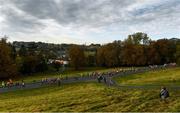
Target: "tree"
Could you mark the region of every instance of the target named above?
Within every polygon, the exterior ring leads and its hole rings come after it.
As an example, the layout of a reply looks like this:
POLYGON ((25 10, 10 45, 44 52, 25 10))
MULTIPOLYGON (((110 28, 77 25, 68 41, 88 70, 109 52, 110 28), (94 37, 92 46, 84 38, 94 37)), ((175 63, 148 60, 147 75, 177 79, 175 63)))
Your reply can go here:
POLYGON ((160 56, 160 64, 168 63, 175 62, 173 60, 175 56, 174 53, 175 55, 175 47, 173 51, 172 49, 173 49, 172 43, 167 39, 159 39, 161 40, 157 40, 155 44, 155 48, 156 48, 160 56))
POLYGON ((146 33, 138 32, 128 36, 128 38, 124 40, 123 44, 122 55, 122 61, 123 65, 132 66, 132 65, 136 66, 140 66, 148 64, 147 63, 147 46, 149 45, 150 41, 150 40, 146 33))
POLYGON ((72 66, 77 70, 81 67, 84 66, 85 62, 85 56, 83 48, 80 48, 82 47, 77 45, 73 45, 69 48, 69 52, 70 64, 72 66))
POLYGON ((106 66, 110 67, 114 67, 119 65, 119 53, 120 49, 119 49, 117 44, 119 43, 110 43, 106 45, 105 46, 105 62, 106 66))
POLYGON ((19 56, 23 56, 22 57, 29 55, 28 54, 26 47, 23 45, 22 45, 19 51, 19 56))
POLYGON ((149 65, 160 64, 160 61, 161 57, 158 51, 156 46, 156 42, 151 42, 149 46, 147 48, 147 52, 148 50, 147 55, 147 64, 149 65))
POLYGON ((16 77, 17 75, 17 70, 16 63, 15 65, 11 56, 12 52, 11 54, 11 49, 8 45, 6 41, 6 38, 2 38, 0 41, 0 78, 3 79, 7 78, 16 77))
POLYGON ((47 62, 45 61, 47 61, 45 57, 44 57, 42 53, 37 54, 39 55, 30 55, 25 57, 21 57, 21 61, 22 59, 20 66, 21 64, 20 69, 21 73, 25 74, 29 74, 37 72, 43 72, 47 70, 48 68, 47 62))
POLYGON ((36 72, 43 72, 47 70, 48 70, 47 60, 45 56, 42 52, 40 52, 37 57, 38 59, 38 63, 36 67, 36 72))
POLYGON ((120 65, 121 61, 121 41, 115 41, 112 43, 110 43, 102 46, 98 49, 97 54, 97 63, 101 66, 111 67, 120 66, 121 64, 120 65))
POLYGON ((88 55, 87 57, 86 55, 87 66, 95 66, 96 64, 96 60, 94 59, 96 59, 95 55, 88 55))
POLYGON ((176 60, 178 65, 180 66, 180 42, 178 42, 176 46, 176 60))
POLYGON ((17 53, 15 47, 15 46, 12 45, 11 48, 11 56, 15 62, 17 55, 17 53))
POLYGON ((101 47, 97 49, 97 53, 96 60, 98 65, 101 66, 105 66, 105 50, 104 46, 101 46, 101 47))
POLYGON ((132 44, 139 45, 139 44, 148 45, 150 40, 149 39, 149 38, 146 33, 138 32, 136 33, 135 33, 131 35, 129 35, 127 40, 126 41, 132 44))
POLYGON ((135 54, 136 56, 135 52, 134 45, 128 42, 124 42, 123 47, 122 57, 122 61, 123 65, 130 66, 135 65, 136 58, 135 54))
POLYGON ((38 58, 35 56, 25 56, 27 57, 23 57, 23 59, 21 60, 23 60, 20 70, 23 74, 29 74, 37 72, 36 71, 36 67, 38 64, 38 58))
POLYGON ((55 71, 59 71, 59 69, 63 64, 64 63, 57 61, 55 61, 52 63, 53 67, 57 70, 55 71))
POLYGON ((144 48, 145 49, 143 45, 134 45, 134 46, 135 60, 134 65, 139 66, 144 66, 146 63, 146 56, 144 50, 145 52, 144 48))

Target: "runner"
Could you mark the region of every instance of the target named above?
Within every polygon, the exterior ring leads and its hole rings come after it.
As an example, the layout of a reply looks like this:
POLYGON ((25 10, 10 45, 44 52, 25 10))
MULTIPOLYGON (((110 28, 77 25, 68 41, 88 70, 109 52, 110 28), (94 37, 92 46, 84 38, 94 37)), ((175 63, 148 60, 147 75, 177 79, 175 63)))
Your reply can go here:
POLYGON ((98 83, 101 83, 100 76, 97 77, 98 83))
POLYGON ((105 85, 107 83, 105 75, 103 78, 105 85))

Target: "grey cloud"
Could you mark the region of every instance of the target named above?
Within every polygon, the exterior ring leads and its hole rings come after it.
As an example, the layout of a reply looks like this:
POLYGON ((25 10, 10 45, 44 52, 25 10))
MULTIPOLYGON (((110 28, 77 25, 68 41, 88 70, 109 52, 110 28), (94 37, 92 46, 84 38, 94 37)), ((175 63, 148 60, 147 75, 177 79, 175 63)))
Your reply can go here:
POLYGON ((12 6, 14 5, 10 3, 12 2, 2 2, 3 5, 2 6, 0 12, 1 15, 4 15, 4 20, 6 20, 1 23, 2 24, 6 25, 6 27, 2 29, 4 29, 4 31, 13 32, 37 32, 37 30, 42 28, 45 27, 38 19, 31 16, 27 14, 26 13, 26 12, 21 11, 16 8, 16 6, 12 6))
POLYGON ((102 25, 112 21, 117 18, 121 20, 123 20, 122 14, 123 8, 127 7, 127 6, 136 2, 135 0, 129 0, 131 1, 125 0, 77 0, 59 0, 59 2, 58 3, 52 0, 13 0, 13 3, 20 9, 26 12, 26 13, 36 17, 40 19, 53 19, 55 20, 62 25, 72 24, 83 25, 95 25, 99 24, 102 25))
POLYGON ((26 12, 26 13, 39 18, 45 18, 43 19, 49 18, 55 16, 56 16, 56 14, 58 10, 56 7, 56 5, 54 1, 52 0, 14 0, 11 2, 15 4, 13 5, 16 5, 16 7, 25 12, 26 12))
POLYGON ((167 1, 163 3, 158 4, 154 4, 150 6, 137 9, 131 12, 132 16, 133 15, 135 22, 139 22, 141 23, 155 21, 158 19, 165 19, 173 17, 180 16, 180 11, 179 13, 180 5, 180 1, 178 0, 170 0, 172 1, 167 1))
POLYGON ((3 5, 11 4, 8 9, 4 5, 4 10, 0 12, 6 16, 6 24, 9 25, 8 30, 24 32, 24 31, 29 32, 36 31, 44 28, 47 25, 41 20, 48 19, 56 20, 55 21, 62 26, 66 26, 71 25, 74 27, 95 27, 106 27, 110 25, 123 26, 134 26, 141 25, 144 23, 148 24, 155 23, 160 23, 165 24, 173 18, 171 26, 180 23, 180 20, 178 19, 175 20, 174 18, 178 18, 180 15, 179 11, 180 7, 180 0, 168 0, 160 2, 156 4, 152 4, 145 6, 143 6, 144 3, 152 0, 8 0, 4 0, 3 5), (130 6, 134 4, 142 4, 141 7, 136 7, 132 10, 128 12, 128 7, 132 7, 130 6), (11 5, 19 10, 23 12, 23 14, 19 14, 16 10, 11 9, 11 5))
POLYGON ((28 18, 28 17, 15 14, 16 13, 12 11, 7 13, 10 15, 6 17, 6 23, 4 24, 10 25, 8 28, 9 31, 13 32, 17 31, 26 32, 34 32, 36 31, 37 33, 37 30, 42 28, 45 27, 41 22, 38 22, 38 20, 32 18, 28 18))

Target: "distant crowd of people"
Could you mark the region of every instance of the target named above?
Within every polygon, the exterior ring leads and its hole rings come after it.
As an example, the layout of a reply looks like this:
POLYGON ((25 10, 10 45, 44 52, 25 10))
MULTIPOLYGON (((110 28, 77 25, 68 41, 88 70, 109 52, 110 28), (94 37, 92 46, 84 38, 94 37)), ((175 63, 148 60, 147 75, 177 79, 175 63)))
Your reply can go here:
MULTIPOLYGON (((99 72, 95 71, 97 72, 83 73, 79 75, 81 76, 73 77, 67 77, 69 76, 64 77, 60 76, 62 77, 52 78, 42 78, 40 82, 42 86, 43 85, 57 84, 59 86, 61 85, 63 80, 67 80, 74 79, 72 80, 85 79, 89 79, 89 78, 93 79, 97 79, 98 83, 102 83, 102 82, 106 84, 112 85, 113 83, 113 82, 110 78, 114 77, 113 76, 118 74, 119 73, 136 72, 138 72, 138 70, 153 69, 161 67, 161 68, 163 67, 167 67, 171 66, 172 67, 176 66, 176 64, 172 63, 168 64, 165 64, 160 66, 156 65, 150 65, 148 69, 147 67, 145 68, 134 68, 134 67, 122 69, 116 69, 105 72, 99 72)), ((15 83, 11 80, 13 79, 10 79, 6 82, 2 81, 1 87, 3 88, 7 87, 8 88, 12 88, 10 87, 17 86, 24 87, 26 86, 24 81, 23 80, 20 82, 15 82, 15 83)), ((160 92, 160 97, 163 101, 164 100, 169 97, 169 93, 167 89, 164 87, 163 86, 160 92)), ((34 82, 36 82, 35 80, 34 82)))
MULTIPOLYGON (((125 72, 130 70, 131 71, 135 71, 136 69, 132 67, 133 68, 123 69, 116 69, 105 72, 96 72, 98 71, 94 72, 84 73, 80 74, 80 76, 68 77, 69 76, 61 77, 63 76, 58 77, 54 78, 56 77, 46 78, 46 77, 41 79, 41 85, 45 85, 56 84, 60 85, 61 84, 63 80, 69 80, 72 79, 70 80, 74 79, 72 80, 85 79, 83 78, 87 79, 92 78, 90 79, 95 79, 99 77, 102 78, 99 76, 103 76, 105 82, 106 80, 105 76, 111 77, 119 72, 125 72)), ((6 81, 2 81, 1 86, 3 88, 10 88, 14 86, 18 86, 25 87, 25 83, 23 79, 21 82, 14 82, 12 81, 14 80, 10 79, 6 81)), ((35 80, 34 80, 33 83, 40 82, 35 80)))
MULTIPOLYGON (((141 71, 148 69, 153 69, 161 67, 171 67, 169 66, 173 67, 177 65, 174 63, 169 63, 171 64, 166 64, 158 66, 159 65, 150 65, 149 67, 139 68, 129 67, 131 68, 119 68, 107 71, 108 72, 100 72, 94 71, 96 72, 83 73, 79 75, 81 76, 72 77, 64 76, 66 77, 59 76, 61 77, 53 78, 42 78, 41 83, 43 85, 48 84, 46 85, 51 84, 56 84, 60 85, 63 80, 69 80, 71 79, 76 80, 86 78, 97 79, 99 83, 100 82, 103 80, 105 82, 107 82, 107 77, 112 77, 118 73, 124 73, 124 75, 134 72, 139 72, 137 71, 143 70, 141 71)), ((6 81, 2 81, 1 87, 3 88, 7 87, 9 88, 15 86, 20 86, 25 87, 25 82, 23 80, 20 82, 13 82, 12 79, 9 79, 9 80, 5 82, 6 81)), ((36 82, 36 80, 33 81, 36 82)))
POLYGON ((59 87, 61 84, 61 78, 59 77, 57 78, 42 78, 41 83, 41 85, 49 84, 53 84, 57 83, 59 87))
POLYGON ((153 69, 158 68, 173 67, 176 67, 178 65, 175 63, 167 63, 169 64, 159 65, 149 65, 149 68, 153 69))
POLYGON ((3 88, 7 87, 8 88, 15 86, 18 86, 25 87, 25 82, 23 80, 20 82, 15 82, 15 83, 11 80, 13 79, 9 79, 7 82, 3 81, 2 80, 1 87, 3 88))

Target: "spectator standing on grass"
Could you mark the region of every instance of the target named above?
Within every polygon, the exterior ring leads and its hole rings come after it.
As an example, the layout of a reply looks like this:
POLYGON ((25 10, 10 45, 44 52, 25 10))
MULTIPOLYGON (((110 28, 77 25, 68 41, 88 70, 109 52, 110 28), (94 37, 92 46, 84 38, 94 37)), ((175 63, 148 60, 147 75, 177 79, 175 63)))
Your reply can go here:
POLYGON ((107 83, 106 77, 104 75, 103 79, 105 84, 107 83))
POLYGON ((101 83, 101 76, 100 75, 96 78, 98 79, 98 83, 101 83))
POLYGON ((5 87, 5 83, 6 82, 2 81, 2 84, 1 84, 3 88, 5 87))
POLYGON ((9 89, 10 87, 10 82, 8 80, 6 84, 9 89))
POLYGON ((100 83, 100 77, 99 76, 97 77, 98 83, 100 83))
POLYGON ((25 84, 23 80, 22 81, 22 87, 25 87, 25 84))
POLYGON ((17 82, 16 81, 15 86, 19 86, 19 82, 17 82))
POLYGON ((58 86, 62 85, 61 84, 61 80, 62 79, 58 78, 57 79, 58 86))
POLYGON ((113 85, 113 82, 109 76, 108 80, 108 84, 109 86, 113 85))
POLYGON ((162 87, 161 91, 160 92, 160 98, 165 101, 165 99, 169 97, 169 93, 167 89, 165 88, 167 87, 162 87))
POLYGON ((41 85, 43 85, 45 80, 43 77, 41 80, 41 85))

